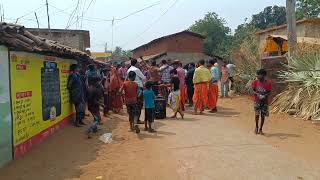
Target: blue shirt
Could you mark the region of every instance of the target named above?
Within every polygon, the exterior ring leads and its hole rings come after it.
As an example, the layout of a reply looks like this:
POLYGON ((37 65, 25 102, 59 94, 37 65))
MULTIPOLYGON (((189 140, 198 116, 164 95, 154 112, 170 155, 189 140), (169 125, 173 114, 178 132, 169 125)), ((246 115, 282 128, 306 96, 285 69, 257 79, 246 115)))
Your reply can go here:
POLYGON ((219 81, 220 77, 220 72, 218 67, 212 67, 211 71, 212 79, 213 82, 219 81))
POLYGON ((145 108, 155 108, 155 95, 153 91, 151 90, 144 90, 143 92, 144 104, 145 108))

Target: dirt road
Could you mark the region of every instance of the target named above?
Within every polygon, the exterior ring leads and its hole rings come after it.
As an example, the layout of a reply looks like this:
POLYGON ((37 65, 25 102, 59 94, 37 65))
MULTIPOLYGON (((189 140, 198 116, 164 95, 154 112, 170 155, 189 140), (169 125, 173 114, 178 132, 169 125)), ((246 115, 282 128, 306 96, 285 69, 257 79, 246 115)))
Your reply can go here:
POLYGON ((88 141, 83 134, 84 129, 79 129, 69 126, 37 146, 29 153, 0 170, 0 180, 40 180, 44 179, 49 180, 80 179, 88 180, 101 179, 165 179, 199 180, 226 179, 254 179, 264 180, 277 179, 281 180, 288 179, 320 179, 320 162, 311 160, 311 156, 318 151, 320 146, 318 129, 309 123, 303 122, 308 130, 300 130, 297 122, 291 123, 287 120, 279 121, 274 119, 278 116, 270 117, 271 121, 266 123, 266 137, 253 135, 251 119, 252 114, 250 101, 246 98, 237 98, 221 100, 218 114, 207 114, 200 116, 191 115, 187 112, 186 119, 170 120, 160 120, 156 122, 157 134, 150 134, 143 131, 138 135, 128 132, 128 124, 125 115, 113 115, 111 120, 109 117, 99 133, 112 132, 114 141, 110 144, 99 143, 98 136, 88 141), (312 140, 306 139, 313 136, 312 140), (310 152, 316 152, 310 156, 310 152), (296 148, 292 151, 291 147, 296 148))

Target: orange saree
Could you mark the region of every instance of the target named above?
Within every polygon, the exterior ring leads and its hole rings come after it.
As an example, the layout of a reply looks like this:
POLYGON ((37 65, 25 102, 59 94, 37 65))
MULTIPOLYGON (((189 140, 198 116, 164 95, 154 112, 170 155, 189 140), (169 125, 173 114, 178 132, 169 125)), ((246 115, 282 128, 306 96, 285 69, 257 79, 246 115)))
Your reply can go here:
POLYGON ((208 99, 208 83, 206 82, 202 82, 204 83, 200 83, 194 84, 194 92, 193 99, 194 107, 198 110, 202 111, 207 107, 208 99))

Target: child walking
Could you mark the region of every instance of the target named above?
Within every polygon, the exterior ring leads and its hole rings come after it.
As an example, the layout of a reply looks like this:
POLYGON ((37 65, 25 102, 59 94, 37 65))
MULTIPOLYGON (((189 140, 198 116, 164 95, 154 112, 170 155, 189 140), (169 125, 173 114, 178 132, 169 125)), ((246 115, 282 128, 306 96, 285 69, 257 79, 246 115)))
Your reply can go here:
POLYGON ((152 89, 152 84, 154 84, 150 81, 147 81, 145 85, 146 89, 143 92, 144 103, 145 109, 145 130, 150 132, 151 133, 157 132, 152 128, 153 122, 154 124, 155 112, 155 95, 153 90, 152 89))
POLYGON ((266 80, 266 76, 267 74, 266 70, 262 69, 261 69, 257 71, 257 80, 253 81, 252 86, 254 93, 254 100, 255 120, 256 124, 255 133, 257 134, 264 135, 263 131, 263 127, 265 119, 265 117, 269 115, 269 110, 268 112, 269 107, 268 100, 268 96, 272 90, 272 86, 270 82, 266 80), (261 122, 259 128, 259 119, 261 116, 261 122))
POLYGON ((136 77, 136 73, 134 71, 130 71, 128 75, 128 80, 124 82, 124 83, 120 90, 121 93, 124 92, 124 97, 127 108, 127 112, 129 116, 130 129, 138 134, 140 131, 139 127, 137 123, 138 119, 138 111, 139 113, 138 104, 138 100, 137 102, 138 96, 138 84, 135 82, 134 81, 136 77))
POLYGON ((171 77, 171 82, 172 90, 168 97, 168 103, 173 111, 174 113, 174 115, 170 118, 177 118, 177 114, 178 112, 181 116, 183 120, 184 116, 184 115, 181 109, 180 104, 180 90, 179 86, 180 82, 179 78, 177 76, 173 75, 172 79, 171 77))

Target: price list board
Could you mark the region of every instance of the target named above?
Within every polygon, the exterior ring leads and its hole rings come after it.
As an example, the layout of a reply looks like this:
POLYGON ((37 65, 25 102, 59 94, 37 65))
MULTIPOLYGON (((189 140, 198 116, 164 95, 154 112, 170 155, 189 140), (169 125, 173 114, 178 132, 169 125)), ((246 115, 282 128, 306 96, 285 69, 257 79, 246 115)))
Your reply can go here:
POLYGON ((11 95, 12 105, 13 136, 14 156, 15 158, 25 153, 35 144, 41 141, 47 136, 52 134, 58 129, 62 127, 62 123, 64 123, 71 118, 75 108, 69 103, 69 94, 67 88, 67 82, 69 74, 69 68, 75 61, 68 59, 63 59, 55 57, 23 52, 19 52, 11 51, 10 56, 11 95))

